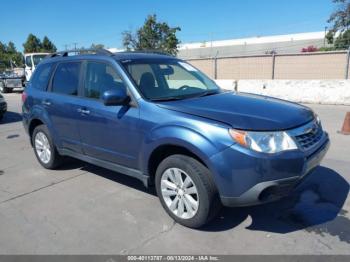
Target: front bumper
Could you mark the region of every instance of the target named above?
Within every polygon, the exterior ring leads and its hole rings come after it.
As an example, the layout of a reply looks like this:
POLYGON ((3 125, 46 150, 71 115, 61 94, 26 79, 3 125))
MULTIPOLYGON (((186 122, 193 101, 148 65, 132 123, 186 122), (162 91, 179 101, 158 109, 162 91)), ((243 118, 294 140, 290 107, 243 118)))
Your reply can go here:
POLYGON ((246 206, 260 204, 276 200, 288 195, 301 181, 305 176, 312 172, 315 167, 319 165, 324 156, 328 150, 330 143, 327 133, 325 131, 322 138, 319 142, 317 147, 307 152, 296 150, 284 152, 275 155, 271 155, 254 152, 235 145, 213 156, 211 159, 212 166, 210 167, 214 174, 214 179, 218 188, 223 205, 228 206, 246 206))

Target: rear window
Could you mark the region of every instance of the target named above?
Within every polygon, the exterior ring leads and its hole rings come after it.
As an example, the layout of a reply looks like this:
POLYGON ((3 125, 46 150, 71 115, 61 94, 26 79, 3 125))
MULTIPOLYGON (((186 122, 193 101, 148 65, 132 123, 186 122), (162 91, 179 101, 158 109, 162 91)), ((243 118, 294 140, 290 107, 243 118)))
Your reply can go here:
POLYGON ((52 92, 69 95, 77 95, 78 93, 79 76, 80 72, 81 63, 79 62, 68 62, 66 63, 60 63, 57 67, 53 80, 52 85, 52 92))
POLYGON ((39 66, 35 71, 31 81, 32 85, 32 87, 39 90, 44 91, 46 90, 48 85, 51 73, 53 66, 52 64, 43 64, 39 66))

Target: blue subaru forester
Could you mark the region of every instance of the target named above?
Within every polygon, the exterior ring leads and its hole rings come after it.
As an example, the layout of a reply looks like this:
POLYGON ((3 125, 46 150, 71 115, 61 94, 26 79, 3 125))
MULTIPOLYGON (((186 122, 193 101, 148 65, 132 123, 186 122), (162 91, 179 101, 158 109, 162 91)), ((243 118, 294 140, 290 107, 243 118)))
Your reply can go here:
POLYGON ((299 182, 319 164, 329 147, 329 139, 318 118, 309 108, 298 104, 268 97, 222 90, 210 79, 197 69, 184 61, 170 56, 152 53, 132 52, 110 53, 105 50, 96 50, 92 53, 72 55, 68 52, 55 53, 40 63, 23 94, 23 122, 38 160, 43 167, 53 169, 64 163, 64 156, 76 158, 141 180, 146 186, 155 185, 162 206, 175 221, 189 227, 200 227, 216 215, 221 205, 228 206, 243 206, 269 202, 288 195, 299 182))

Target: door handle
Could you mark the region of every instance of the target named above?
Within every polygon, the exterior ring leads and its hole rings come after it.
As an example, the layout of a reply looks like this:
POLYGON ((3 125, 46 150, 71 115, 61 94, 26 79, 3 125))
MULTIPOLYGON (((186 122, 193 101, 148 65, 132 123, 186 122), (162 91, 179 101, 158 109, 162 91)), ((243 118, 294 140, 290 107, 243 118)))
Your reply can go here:
POLYGON ((52 105, 51 104, 51 102, 46 100, 42 101, 42 104, 48 106, 52 105))
POLYGON ((90 114, 90 111, 85 109, 80 108, 76 111, 78 111, 78 113, 85 114, 90 114))

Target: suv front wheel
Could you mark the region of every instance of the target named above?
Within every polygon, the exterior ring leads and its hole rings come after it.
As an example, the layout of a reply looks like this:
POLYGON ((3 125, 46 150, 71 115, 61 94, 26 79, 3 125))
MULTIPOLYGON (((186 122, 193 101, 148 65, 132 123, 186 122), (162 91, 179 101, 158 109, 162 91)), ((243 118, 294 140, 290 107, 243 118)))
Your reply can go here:
POLYGON ((163 160, 158 167, 156 173, 156 188, 158 196, 162 205, 168 214, 177 222, 185 226, 193 228, 197 228, 202 226, 211 220, 217 213, 220 209, 221 205, 215 185, 211 178, 210 171, 202 163, 191 157, 183 155, 172 155, 163 160))
POLYGON ((61 158, 62 158, 57 151, 53 143, 52 139, 48 130, 46 126, 44 125, 38 125, 34 130, 32 136, 32 143, 34 150, 36 156, 40 164, 44 167, 48 169, 54 169, 58 167, 61 162, 61 158))

